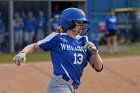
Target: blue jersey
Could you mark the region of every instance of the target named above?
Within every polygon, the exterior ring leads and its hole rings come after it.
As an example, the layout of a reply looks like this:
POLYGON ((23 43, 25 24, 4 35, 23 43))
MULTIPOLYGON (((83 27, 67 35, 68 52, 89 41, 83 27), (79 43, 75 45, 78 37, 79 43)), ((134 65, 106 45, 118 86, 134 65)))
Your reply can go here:
POLYGON ((24 23, 25 27, 25 31, 30 32, 34 32, 35 30, 35 20, 28 17, 27 17, 25 21, 25 25, 24 23))
POLYGON ((24 26, 23 24, 23 29, 25 32, 26 28, 26 21, 28 18, 29 17, 26 16, 22 17, 22 18, 24 26))
POLYGON ((112 30, 117 30, 117 21, 116 16, 107 16, 106 21, 106 28, 107 32, 109 29, 112 30))
POLYGON ((43 40, 37 42, 40 48, 46 51, 49 50, 50 50, 52 61, 54 73, 56 75, 66 75, 72 79, 75 82, 80 85, 80 79, 83 73, 83 71, 87 64, 87 60, 92 56, 92 53, 85 48, 85 44, 87 41, 87 36, 81 36, 76 39, 69 36, 65 33, 56 33, 54 32, 48 36, 43 40))
POLYGON ((3 22, 1 18, 0 21, 0 34, 3 34, 3 22))
POLYGON ((37 18, 36 19, 36 24, 38 31, 40 29, 41 30, 45 30, 46 19, 43 17, 39 17, 37 18))
POLYGON ((51 25, 51 29, 53 32, 57 30, 57 28, 60 24, 60 21, 56 21, 54 20, 50 23, 51 25))
POLYGON ((22 30, 23 26, 22 28, 23 20, 21 19, 14 19, 14 31, 18 31, 22 30))

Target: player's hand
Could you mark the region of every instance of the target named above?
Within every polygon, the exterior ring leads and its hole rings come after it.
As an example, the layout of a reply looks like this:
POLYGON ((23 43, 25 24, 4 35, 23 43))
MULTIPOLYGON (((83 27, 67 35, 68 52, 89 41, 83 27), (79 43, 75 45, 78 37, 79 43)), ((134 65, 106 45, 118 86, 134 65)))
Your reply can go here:
POLYGON ((18 53, 13 59, 14 63, 18 66, 22 65, 21 64, 21 62, 26 62, 26 58, 25 53, 21 51, 21 52, 18 53))
POLYGON ((86 42, 86 45, 85 46, 87 49, 92 51, 94 55, 98 54, 98 50, 95 45, 91 42, 86 42))

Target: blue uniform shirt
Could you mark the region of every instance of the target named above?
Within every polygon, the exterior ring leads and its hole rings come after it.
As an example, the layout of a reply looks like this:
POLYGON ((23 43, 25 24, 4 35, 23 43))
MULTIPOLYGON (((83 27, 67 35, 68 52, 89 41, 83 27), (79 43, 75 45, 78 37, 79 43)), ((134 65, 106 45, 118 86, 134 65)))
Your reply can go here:
POLYGON ((36 24, 38 31, 40 29, 41 30, 45 30, 45 26, 46 20, 44 17, 40 17, 36 18, 36 24))
POLYGON ((107 32, 109 29, 112 30, 117 30, 117 21, 116 16, 107 16, 106 21, 106 28, 107 32))
POLYGON ((30 32, 34 32, 35 30, 35 20, 33 19, 31 19, 27 17, 25 20, 25 25, 24 23, 25 27, 25 31, 30 32))
POLYGON ((14 29, 15 31, 19 31, 22 30, 22 19, 17 19, 19 20, 15 19, 14 22, 14 29))
POLYGON ((51 29, 53 32, 57 30, 57 28, 60 24, 60 21, 56 21, 54 20, 50 23, 51 25, 51 29))
POLYGON ((3 34, 3 22, 1 18, 0 19, 0 34, 3 34))
POLYGON ((83 71, 87 64, 87 60, 92 56, 92 53, 85 48, 85 44, 87 41, 87 36, 80 37, 76 39, 69 36, 65 33, 56 33, 54 32, 48 36, 43 40, 41 40, 37 42, 40 48, 46 51, 49 50, 50 50, 52 61, 54 73, 56 75, 66 75, 72 79, 75 82, 80 85, 80 79, 83 73, 83 71))

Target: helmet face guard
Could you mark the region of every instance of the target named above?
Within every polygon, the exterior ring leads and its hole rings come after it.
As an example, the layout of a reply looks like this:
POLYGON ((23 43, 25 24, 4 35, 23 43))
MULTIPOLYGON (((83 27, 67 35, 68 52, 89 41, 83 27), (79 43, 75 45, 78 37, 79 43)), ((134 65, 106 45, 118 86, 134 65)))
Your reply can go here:
MULTIPOLYGON (((70 30, 74 28, 75 27, 76 27, 75 23, 72 21, 81 21, 85 23, 86 24, 90 22, 86 19, 85 14, 81 9, 75 8, 68 8, 64 10, 63 10, 60 16, 60 26, 66 29, 69 29, 70 30)), ((84 27, 87 28, 87 26, 84 27)))
POLYGON ((83 28, 81 33, 79 34, 82 36, 87 34, 90 29, 90 27, 89 26, 85 24, 83 28))

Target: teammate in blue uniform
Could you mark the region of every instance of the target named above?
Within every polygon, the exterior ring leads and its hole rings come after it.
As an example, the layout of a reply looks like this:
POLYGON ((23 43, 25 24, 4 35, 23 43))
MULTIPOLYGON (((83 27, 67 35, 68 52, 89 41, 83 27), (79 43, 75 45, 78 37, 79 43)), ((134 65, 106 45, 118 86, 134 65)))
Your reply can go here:
POLYGON ((25 19, 24 28, 25 32, 24 30, 24 41, 26 44, 30 44, 33 43, 34 35, 35 37, 35 17, 34 17, 32 12, 30 11, 29 10, 27 18, 25 19))
POLYGON ((51 28, 51 32, 55 32, 57 29, 57 28, 60 24, 60 22, 59 15, 56 15, 52 18, 54 19, 50 22, 51 28))
POLYGON ((92 67, 98 72, 102 71, 103 67, 102 59, 101 58, 96 48, 93 43, 88 41, 88 37, 86 36, 82 36, 79 34, 84 34, 83 31, 87 32, 89 28, 87 24, 90 22, 85 18, 85 14, 84 13, 81 9, 75 8, 68 8, 63 11, 62 12, 60 16, 60 26, 61 26, 59 30, 61 32, 54 32, 45 38, 46 39, 41 40, 36 43, 31 44, 27 46, 20 52, 15 56, 13 60, 14 60, 15 64, 20 65, 20 62, 23 61, 25 62, 26 60, 26 55, 32 53, 36 51, 42 50, 47 51, 49 50, 51 55, 52 63, 53 65, 54 75, 50 80, 48 84, 48 88, 47 93, 75 93, 75 89, 76 89, 79 87, 80 83, 80 78, 82 77, 83 71, 87 64, 89 62, 92 67))
POLYGON ((118 31, 117 23, 117 19, 114 12, 113 11, 109 11, 108 17, 107 15, 105 22, 106 28, 106 30, 105 35, 107 43, 107 47, 110 53, 115 52, 117 52, 118 51, 117 46, 117 29, 118 31), (112 45, 113 42, 113 47, 112 45))
POLYGON ((41 9, 39 12, 39 15, 36 19, 36 23, 37 37, 37 41, 43 39, 45 35, 46 24, 46 22, 47 24, 46 19, 44 15, 44 13, 41 9))
POLYGON ((14 34, 15 40, 14 38, 15 42, 15 50, 18 51, 21 49, 23 41, 23 25, 24 27, 23 19, 21 18, 19 13, 17 13, 19 12, 15 13, 14 17, 15 17, 13 21, 14 21, 14 34))

